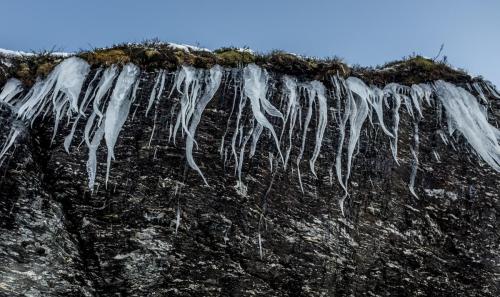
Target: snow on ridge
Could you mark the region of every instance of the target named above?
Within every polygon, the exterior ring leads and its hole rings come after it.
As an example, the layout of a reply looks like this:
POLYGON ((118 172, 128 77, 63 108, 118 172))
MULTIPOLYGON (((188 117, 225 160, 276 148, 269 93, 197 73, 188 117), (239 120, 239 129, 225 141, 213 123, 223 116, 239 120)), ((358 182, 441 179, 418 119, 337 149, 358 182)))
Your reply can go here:
MULTIPOLYGON (((0 48, 0 55, 2 55, 8 57, 27 57, 34 56, 37 54, 33 53, 30 53, 21 51, 17 51, 0 48)), ((49 54, 49 55, 57 57, 64 57, 62 58, 68 57, 74 55, 74 53, 66 52, 53 52, 49 54)))
POLYGON ((172 43, 168 42, 170 43, 167 43, 170 48, 175 49, 183 50, 188 52, 191 51, 201 51, 212 52, 212 50, 206 48, 202 48, 195 46, 183 44, 172 43))

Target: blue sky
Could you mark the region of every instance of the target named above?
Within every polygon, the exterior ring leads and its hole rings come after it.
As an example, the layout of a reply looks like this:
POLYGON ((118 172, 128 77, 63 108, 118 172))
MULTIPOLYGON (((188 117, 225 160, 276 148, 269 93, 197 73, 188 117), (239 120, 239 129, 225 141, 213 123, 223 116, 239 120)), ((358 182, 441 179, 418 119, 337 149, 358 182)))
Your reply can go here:
POLYGON ((198 45, 212 49, 224 46, 247 46, 258 51, 280 49, 300 54, 322 57, 338 55, 351 64, 376 65, 415 53, 431 57, 436 55, 441 44, 445 44, 444 52, 449 62, 474 74, 480 74, 500 86, 500 0, 494 0, 363 0, 326 1, 314 0, 301 1, 291 0, 216 1, 188 0, 179 1, 85 0, 74 1, 68 0, 2 0, 2 16, 0 20, 0 47, 24 51, 56 48, 58 50, 72 51, 110 45, 117 42, 139 41, 149 38, 158 38, 165 41, 198 45))

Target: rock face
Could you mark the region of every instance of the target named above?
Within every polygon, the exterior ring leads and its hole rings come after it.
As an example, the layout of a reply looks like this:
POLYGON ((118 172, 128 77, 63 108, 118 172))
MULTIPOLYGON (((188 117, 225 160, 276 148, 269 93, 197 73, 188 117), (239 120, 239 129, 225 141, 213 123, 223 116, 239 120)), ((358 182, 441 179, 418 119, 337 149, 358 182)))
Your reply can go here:
MULTIPOLYGON (((183 95, 173 88, 174 73, 167 74, 165 90, 145 116, 158 73, 143 71, 137 93, 115 147, 107 187, 105 181, 107 148, 103 143, 98 149, 96 187, 89 191, 86 163, 88 150, 84 142, 85 122, 76 126, 75 137, 69 155, 63 148, 64 137, 70 133, 72 121, 63 120, 52 143, 54 117, 49 113, 31 126, 20 122, 11 106, 1 105, 1 140, 7 139, 12 127, 17 124, 21 132, 1 165, 0 197, 0 296, 500 296, 500 239, 498 213, 500 209, 500 174, 483 162, 460 134, 449 137, 441 137, 446 129, 445 112, 436 104, 422 104, 423 117, 419 123, 418 169, 414 184, 415 196, 410 191, 408 185, 412 173, 415 119, 401 106, 397 155, 399 164, 393 159, 390 142, 372 113, 373 121, 365 120, 355 151, 343 214, 339 205, 345 191, 336 179, 334 166, 338 150, 339 128, 332 92, 327 91, 328 117, 320 153, 315 165, 316 178, 309 169, 309 161, 315 149, 318 123, 316 102, 300 165, 301 185, 295 161, 301 150, 301 137, 293 138, 288 168, 284 169, 271 134, 265 129, 253 157, 249 158, 247 145, 240 183, 231 153, 231 139, 235 123, 241 87, 230 74, 224 75, 221 85, 204 111, 196 132, 193 156, 208 184, 186 162, 184 142, 180 129, 175 142, 168 139, 183 95), (220 150, 222 138, 229 153, 220 150)), ((268 98, 283 114, 286 106, 280 102, 279 78, 270 78, 268 98)), ((488 115, 491 124, 499 120, 500 99, 489 98, 488 115)), ((252 112, 247 105, 241 116, 248 129, 252 112)), ((266 116, 276 128, 280 126, 280 118, 266 116)), ((305 106, 297 121, 303 125, 307 115, 305 106)), ((83 91, 92 83, 93 69, 85 81, 83 91)))

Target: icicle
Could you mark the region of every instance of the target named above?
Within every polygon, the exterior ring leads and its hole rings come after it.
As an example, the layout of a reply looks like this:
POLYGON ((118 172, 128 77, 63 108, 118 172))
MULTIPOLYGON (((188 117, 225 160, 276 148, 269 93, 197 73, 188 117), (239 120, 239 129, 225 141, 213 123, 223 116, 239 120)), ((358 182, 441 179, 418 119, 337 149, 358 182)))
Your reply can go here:
POLYGON ((385 94, 393 99, 392 107, 393 121, 393 125, 392 130, 393 138, 391 138, 391 150, 395 161, 399 166, 399 162, 397 157, 398 139, 399 120, 400 118, 399 114, 399 110, 401 103, 401 96, 399 92, 400 85, 392 83, 385 86, 384 91, 385 94))
POLYGON ((206 185, 208 184, 200 169, 196 164, 193 158, 192 152, 194 140, 196 129, 201 119, 202 114, 205 109, 207 105, 212 99, 219 87, 221 82, 223 72, 220 66, 216 65, 210 69, 208 78, 206 80, 206 86, 203 95, 196 104, 196 108, 192 116, 191 122, 189 128, 189 134, 193 137, 188 137, 186 140, 186 155, 187 161, 191 168, 195 170, 199 173, 203 180, 206 185))
POLYGON ((419 163, 418 154, 420 140, 419 142, 419 123, 420 119, 414 121, 413 142, 413 143, 410 149, 411 153, 413 157, 411 172, 409 186, 410 191, 414 197, 418 199, 418 197, 416 193, 415 192, 414 185, 419 163))
POLYGON ((86 165, 89 181, 88 185, 90 190, 93 191, 95 182, 97 167, 97 158, 96 154, 100 143, 104 135, 104 125, 100 125, 102 126, 98 127, 91 142, 88 143, 89 153, 89 157, 86 165))
POLYGON ((272 125, 261 111, 261 108, 269 115, 283 119, 283 114, 270 104, 266 97, 268 85, 268 75, 266 71, 261 69, 260 67, 254 64, 250 64, 245 67, 243 72, 244 84, 244 95, 250 99, 253 115, 256 121, 265 128, 269 130, 273 137, 282 161, 284 162, 281 152, 278 138, 272 125))
POLYGON ((488 101, 485 96, 481 86, 478 82, 474 82, 472 85, 475 91, 479 94, 479 98, 483 101, 483 103, 487 104, 488 102, 488 101))
POLYGON ((197 99, 201 88, 200 79, 202 72, 201 70, 188 66, 183 66, 177 76, 174 84, 180 94, 182 94, 181 105, 178 115, 173 134, 175 145, 175 140, 178 129, 181 125, 182 131, 186 133, 188 138, 193 138, 188 129, 188 124, 195 109, 197 99))
POLYGON ((308 109, 304 123, 304 125, 300 152, 296 160, 296 164, 298 173, 299 180, 299 184, 301 188, 302 193, 304 193, 303 186, 301 178, 300 165, 300 161, 302 160, 304 151, 305 150, 305 146, 307 135, 309 124, 312 117, 313 109, 314 98, 310 91, 308 89, 308 109))
MULTIPOLYGON (((349 97, 345 99, 344 115, 341 117, 341 101, 340 85, 348 92, 349 92, 346 85, 344 80, 340 78, 335 77, 334 81, 336 82, 337 86, 337 90, 339 90, 338 97, 337 111, 338 111, 340 121, 339 122, 339 137, 338 146, 335 165, 337 178, 342 188, 347 192, 347 188, 342 178, 342 154, 343 146, 345 138, 345 129, 351 113, 351 109, 352 101, 349 97)), ((342 214, 343 212, 343 201, 341 206, 342 214)))
POLYGON ((284 121, 282 135, 284 131, 288 120, 290 120, 288 131, 288 136, 289 144, 285 156, 284 169, 286 170, 287 165, 291 150, 292 146, 292 137, 297 117, 297 113, 300 108, 300 103, 298 102, 297 85, 296 80, 287 76, 283 76, 283 83, 284 88, 283 92, 288 100, 287 108, 287 112, 284 118, 284 121))
POLYGON ((422 89, 423 92, 422 97, 426 102, 428 106, 431 106, 431 97, 433 93, 433 90, 431 85, 422 83, 417 85, 422 89))
POLYGON ((411 88, 410 96, 412 100, 413 106, 418 113, 418 114, 420 118, 423 117, 422 111, 421 108, 421 99, 425 97, 425 93, 421 86, 417 85, 412 85, 411 88))
POLYGON ((347 155, 347 171, 345 179, 345 184, 347 188, 347 183, 350 176, 352 159, 353 153, 360 136, 360 131, 368 113, 368 101, 371 94, 369 88, 358 78, 351 77, 346 80, 346 82, 350 92, 348 96, 351 101, 351 106, 349 118, 350 131, 347 155))
POLYGON ((88 106, 89 100, 90 95, 94 89, 93 85, 97 78, 100 74, 102 71, 102 69, 98 69, 94 77, 90 83, 89 84, 84 96, 84 98, 81 103, 79 108, 79 112, 75 120, 74 121, 69 135, 67 135, 64 141, 64 147, 67 153, 70 154, 69 149, 71 145, 77 125, 79 120, 88 106))
POLYGON ((311 82, 312 96, 318 97, 319 116, 317 121, 318 125, 316 133, 316 143, 313 155, 310 161, 310 165, 311 171, 316 178, 316 174, 314 166, 316 160, 319 155, 327 123, 327 105, 325 93, 325 88, 323 84, 318 81, 311 82))
POLYGON ((166 71, 161 69, 157 76, 152 92, 151 92, 148 104, 146 111, 146 115, 147 117, 148 113, 154 102, 158 102, 162 94, 164 87, 165 83, 166 71), (159 87, 158 89, 158 85, 160 85, 159 87))
POLYGON ((394 137, 392 133, 388 131, 384 123, 383 110, 384 92, 378 88, 374 87, 372 87, 371 97, 370 95, 368 102, 372 107, 375 111, 376 114, 378 118, 379 123, 384 133, 390 137, 394 137))
POLYGON ((246 104, 247 98, 244 94, 242 90, 240 92, 240 96, 238 112, 236 120, 236 125, 233 136, 231 142, 231 149, 235 162, 235 168, 238 168, 238 154, 236 150, 236 143, 238 136, 242 134, 240 127, 240 122, 244 107, 246 104))
MULTIPOLYGON (((234 70, 232 70, 231 73, 232 78, 230 79, 234 81, 234 85, 233 90, 234 88, 234 93, 231 110, 226 124, 226 128, 221 140, 220 153, 222 159, 223 153, 223 152, 227 152, 226 151, 224 147, 225 143, 225 138, 229 130, 230 125, 232 116, 235 108, 237 95, 238 91, 238 88, 241 88, 239 84, 238 82, 237 84, 235 77, 237 72, 234 70)), ((226 161, 224 158, 224 162, 226 161)), ((227 81, 226 84, 228 84, 227 81)))
POLYGON ((492 125, 488 123, 487 119, 481 111, 480 106, 475 97, 465 90, 461 88, 440 80, 434 83, 436 94, 445 108, 447 116, 453 120, 456 128, 467 140, 479 156, 495 170, 500 172, 500 147, 499 143, 500 137, 500 131, 492 125))
POLYGON ((263 257, 262 244, 262 240, 260 232, 258 234, 258 241, 259 249, 259 253, 261 260, 263 257))
POLYGON ((179 226, 180 226, 181 216, 180 207, 178 203, 176 213, 176 219, 175 224, 176 222, 175 230, 175 234, 177 234, 179 226))
POLYGON ((21 131, 19 128, 13 127, 12 127, 7 137, 3 147, 1 151, 0 152, 0 166, 1 166, 4 160, 4 156, 15 142, 18 136, 20 135, 21 131))
POLYGON ((139 68, 133 64, 126 64, 117 79, 115 87, 113 91, 106 111, 104 127, 105 138, 108 150, 106 178, 106 184, 107 184, 109 177, 110 164, 112 159, 114 159, 114 147, 119 133, 127 118, 130 108, 131 102, 131 94, 133 90, 134 83, 135 83, 139 73, 139 68))
POLYGON ((90 69, 89 64, 80 58, 75 57, 71 57, 58 64, 45 80, 37 82, 33 87, 33 91, 23 98, 19 104, 17 113, 18 117, 24 120, 28 119, 34 121, 34 116, 39 114, 43 108, 48 103, 47 100, 51 100, 54 104, 56 99, 61 93, 64 94, 65 101, 69 102, 69 105, 73 111, 78 112, 78 98, 85 79, 90 69), (47 95, 52 94, 51 98, 47 95))
POLYGON ((494 85, 489 81, 485 81, 483 82, 487 89, 490 95, 496 98, 496 99, 500 99, 500 94, 496 89, 494 85))
POLYGON ((252 134, 252 142, 251 146, 250 153, 249 157, 252 158, 254 155, 256 151, 257 143, 263 131, 263 126, 258 123, 257 123, 255 128, 252 134))
POLYGON ((99 108, 101 101, 104 96, 111 88, 115 79, 118 74, 118 66, 113 65, 105 70, 97 88, 97 92, 94 98, 93 103, 93 110, 99 118, 99 126, 101 122, 103 117, 102 111, 99 108))
POLYGON ((12 78, 7 81, 3 87, 2 91, 0 94, 0 102, 6 103, 10 103, 11 98, 12 99, 18 94, 23 91, 23 87, 21 81, 17 80, 19 79, 12 78))

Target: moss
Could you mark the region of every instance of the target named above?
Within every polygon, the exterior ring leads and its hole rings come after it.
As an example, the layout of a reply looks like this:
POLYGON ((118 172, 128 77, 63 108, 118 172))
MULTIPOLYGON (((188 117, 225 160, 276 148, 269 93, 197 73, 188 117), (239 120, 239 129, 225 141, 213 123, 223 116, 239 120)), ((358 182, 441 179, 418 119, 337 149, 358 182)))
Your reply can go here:
POLYGON ((27 63, 21 63, 18 67, 16 71, 16 76, 22 79, 23 78, 25 78, 31 75, 30 69, 27 63))
MULTIPOLYGON (((136 64, 144 71, 154 71, 161 68, 173 71, 181 65, 189 65, 200 68, 209 68, 217 64, 226 67, 242 67, 250 63, 254 63, 272 72, 297 76, 304 80, 319 80, 328 84, 332 75, 339 75, 343 77, 354 76, 362 78, 366 83, 382 86, 390 82, 394 82, 408 85, 441 79, 456 83, 464 82, 471 79, 465 72, 452 69, 449 65, 419 56, 414 56, 389 63, 377 68, 350 67, 338 58, 319 59, 303 57, 280 51, 274 51, 268 54, 257 54, 232 47, 221 48, 212 52, 191 50, 185 51, 171 47, 167 44, 156 42, 147 42, 142 44, 123 44, 104 49, 82 52, 76 55, 86 60, 94 67, 108 66, 112 64, 122 65, 129 62, 136 64)), ((14 76, 22 80, 28 86, 32 85, 38 76, 43 77, 49 74, 61 59, 50 55, 50 53, 42 53, 37 55, 11 59, 12 65, 4 71, 4 79, 14 76)))
POLYGON ((239 50, 232 48, 224 48, 218 50, 214 52, 217 58, 217 62, 221 65, 229 67, 237 67, 255 62, 256 60, 255 56, 252 53, 239 50))
POLYGON ((36 76, 42 77, 46 77, 52 70, 55 66, 56 65, 50 62, 45 62, 40 64, 39 64, 36 71, 36 76))
POLYGON ((80 54, 80 58, 81 57, 86 60, 93 65, 104 65, 109 66, 115 64, 123 65, 131 61, 130 57, 124 50, 120 49, 107 49, 105 50, 99 50, 92 52, 87 52, 80 54))
POLYGON ((377 85, 383 85, 389 82, 395 82, 408 85, 439 80, 445 80, 454 83, 458 83, 469 80, 472 78, 463 71, 458 71, 452 68, 447 64, 443 62, 439 62, 420 56, 413 56, 402 60, 391 62, 375 69, 358 67, 354 73, 368 82, 377 85))

